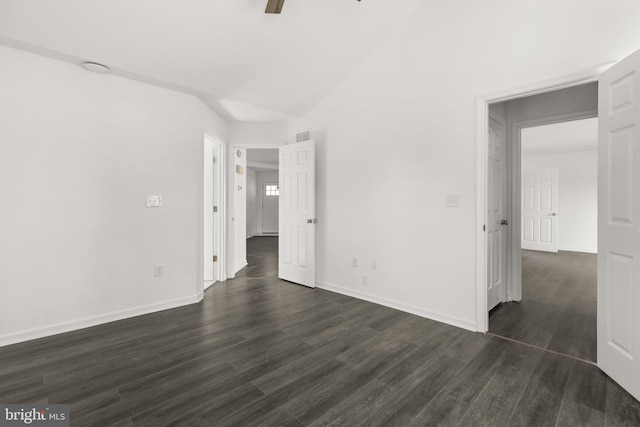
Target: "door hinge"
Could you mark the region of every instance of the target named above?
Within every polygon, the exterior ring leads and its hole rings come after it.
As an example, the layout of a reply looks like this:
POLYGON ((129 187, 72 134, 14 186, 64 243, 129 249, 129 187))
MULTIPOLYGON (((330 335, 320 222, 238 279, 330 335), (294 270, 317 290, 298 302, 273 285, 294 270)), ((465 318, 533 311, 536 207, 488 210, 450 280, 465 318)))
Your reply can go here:
POLYGON ((213 262, 218 262, 218 257, 219 256, 215 255, 213 257, 213 262))
POLYGON ((215 155, 213 158, 213 163, 217 163, 217 158, 215 155))
POLYGON ((216 206, 213 207, 213 212, 216 213, 218 212, 218 207, 216 206))
POLYGON ((483 225, 483 232, 486 231, 486 225, 483 225))

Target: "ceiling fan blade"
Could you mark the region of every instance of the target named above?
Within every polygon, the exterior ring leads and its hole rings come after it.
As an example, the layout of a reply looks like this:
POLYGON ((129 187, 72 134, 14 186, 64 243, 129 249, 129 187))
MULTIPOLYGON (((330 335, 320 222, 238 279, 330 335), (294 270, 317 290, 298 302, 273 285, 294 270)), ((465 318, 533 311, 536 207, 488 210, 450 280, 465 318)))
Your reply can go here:
POLYGON ((266 8, 265 13, 270 13, 279 14, 281 13, 284 2, 284 0, 268 0, 266 8))

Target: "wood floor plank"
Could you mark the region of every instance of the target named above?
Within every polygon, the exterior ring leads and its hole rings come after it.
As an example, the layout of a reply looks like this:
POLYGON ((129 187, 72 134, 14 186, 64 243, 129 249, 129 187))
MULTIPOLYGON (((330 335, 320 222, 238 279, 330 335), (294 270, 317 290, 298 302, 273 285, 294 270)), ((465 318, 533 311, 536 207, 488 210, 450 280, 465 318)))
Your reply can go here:
POLYGON ((596 366, 584 363, 576 363, 573 367, 568 380, 567 387, 565 391, 565 399, 594 409, 602 412, 606 411, 606 390, 607 376, 596 366))
POLYGON ((466 413, 471 403, 485 387, 498 368, 502 364, 510 349, 508 342, 494 339, 486 346, 461 369, 420 413, 412 420, 411 425, 417 426, 436 425, 447 425, 454 426, 466 413))
POLYGON ((379 376, 378 379, 390 386, 400 390, 413 380, 416 373, 420 371, 422 367, 427 366, 435 359, 444 355, 449 345, 463 334, 459 328, 448 327, 438 329, 438 333, 434 338, 430 344, 424 344, 409 353, 395 365, 379 376))
MULTIPOLYGON (((338 355, 337 359, 355 367, 361 367, 367 364, 376 364, 380 358, 388 358, 390 354, 400 355, 407 354, 414 350, 418 346, 400 340, 391 332, 389 333, 381 333, 374 335, 338 355)), ((371 373, 377 376, 374 372, 371 373)))
POLYGON ((70 412, 74 419, 80 419, 92 413, 119 403, 121 399, 117 389, 111 389, 97 393, 82 399, 77 400, 70 404, 70 412))
POLYGON ((502 304, 490 313, 490 332, 526 343, 590 361, 596 361, 597 262, 595 254, 564 251, 553 253, 526 250, 522 252, 522 301, 502 304))
POLYGON ((563 400, 556 424, 558 426, 565 426, 570 427, 574 426, 579 427, 601 427, 605 425, 605 413, 590 407, 565 399, 563 400))
POLYGON ((446 355, 442 355, 426 366, 424 370, 418 373, 407 386, 382 405, 365 420, 364 424, 368 426, 408 425, 414 417, 418 415, 462 367, 464 363, 446 355))
POLYGON ((164 414, 144 417, 138 416, 132 417, 136 427, 154 427, 160 425, 168 425, 199 426, 208 427, 215 424, 220 420, 263 397, 263 393, 249 382, 220 395, 216 396, 209 396, 202 406, 193 407, 193 405, 182 412, 168 417, 164 414))
POLYGON ((447 426, 454 427, 469 409, 469 404, 456 397, 449 392, 445 391, 441 391, 408 425, 413 427, 432 426, 439 426, 443 427, 447 426))
POLYGON ((353 426, 358 425, 373 413, 393 395, 398 392, 380 381, 374 379, 370 381, 353 393, 345 397, 335 405, 326 411, 323 415, 312 422, 309 426, 316 427, 329 425, 334 426, 353 426))
MULTIPOLYGON (((154 378, 149 377, 149 382, 143 379, 135 381, 128 388, 123 386, 122 396, 126 398, 119 403, 96 411, 84 417, 76 420, 75 424, 81 426, 89 426, 116 425, 137 415, 142 419, 146 416, 158 416, 154 414, 170 418, 191 406, 198 407, 206 402, 209 397, 240 385, 246 381, 230 384, 231 380, 236 378, 236 373, 231 366, 224 364, 213 364, 209 371, 203 372, 197 372, 189 378, 184 378, 180 376, 164 375, 165 382, 158 386, 154 378), (140 386, 139 381, 143 381, 146 386, 140 386)), ((158 376, 163 377, 162 371, 158 376)))
POLYGON ((41 400, 46 398, 47 394, 44 388, 44 381, 42 375, 36 375, 32 376, 25 376, 19 379, 14 378, 12 381, 5 380, 0 383, 2 386, 0 389, 0 402, 7 404, 16 404, 41 400))
POLYGON ((285 366, 282 366, 255 379, 253 383, 258 386, 261 390, 268 394, 303 375, 310 369, 338 356, 356 346, 362 341, 364 334, 380 334, 370 329, 359 329, 354 331, 349 331, 340 337, 323 346, 315 348, 303 356, 285 366))
POLYGON ((522 395, 544 355, 544 351, 520 345, 512 345, 502 364, 496 371, 484 388, 470 406, 466 414, 457 424, 461 427, 471 426, 488 427, 506 425, 522 395))
POLYGON ((336 359, 332 359, 320 365, 314 369, 310 369, 304 374, 292 381, 284 385, 248 407, 241 409, 231 416, 219 421, 221 426, 245 425, 256 425, 262 423, 276 412, 285 410, 286 407, 292 400, 301 398, 303 396, 313 396, 320 389, 324 387, 332 381, 344 375, 352 369, 336 359))
POLYGON ((636 400, 613 380, 608 377, 606 389, 606 404, 605 425, 608 427, 615 427, 613 426, 625 427, 640 426, 640 402, 636 400))
POLYGON ((555 426, 560 408, 572 363, 580 363, 564 357, 546 353, 536 369, 536 373, 531 379, 520 399, 509 422, 509 425, 518 426, 529 426, 533 425, 540 426, 555 426))
POLYGON ((292 415, 285 411, 276 411, 269 416, 263 419, 256 427, 270 427, 274 426, 283 427, 303 427, 305 426, 292 415))
POLYGON ((485 386, 496 371, 503 363, 510 349, 508 342, 493 338, 490 343, 480 350, 446 386, 443 391, 459 400, 467 403, 471 403, 485 386))

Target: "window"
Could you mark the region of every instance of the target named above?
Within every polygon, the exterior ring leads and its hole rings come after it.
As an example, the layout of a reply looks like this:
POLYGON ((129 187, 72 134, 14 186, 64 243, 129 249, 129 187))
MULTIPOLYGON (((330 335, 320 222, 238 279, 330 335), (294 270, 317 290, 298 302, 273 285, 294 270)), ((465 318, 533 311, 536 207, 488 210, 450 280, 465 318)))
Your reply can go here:
POLYGON ((265 188, 265 195, 268 196, 279 196, 279 186, 277 185, 266 185, 265 188))

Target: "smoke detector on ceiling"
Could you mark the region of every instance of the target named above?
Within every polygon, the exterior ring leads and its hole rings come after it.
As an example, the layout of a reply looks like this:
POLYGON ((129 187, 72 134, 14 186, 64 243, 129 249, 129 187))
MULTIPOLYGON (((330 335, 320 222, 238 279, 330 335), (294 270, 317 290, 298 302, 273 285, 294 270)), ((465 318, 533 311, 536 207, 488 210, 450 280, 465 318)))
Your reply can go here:
POLYGON ((82 67, 87 70, 90 71, 98 73, 109 73, 110 71, 109 67, 106 66, 102 64, 87 61, 87 62, 82 63, 82 67))

